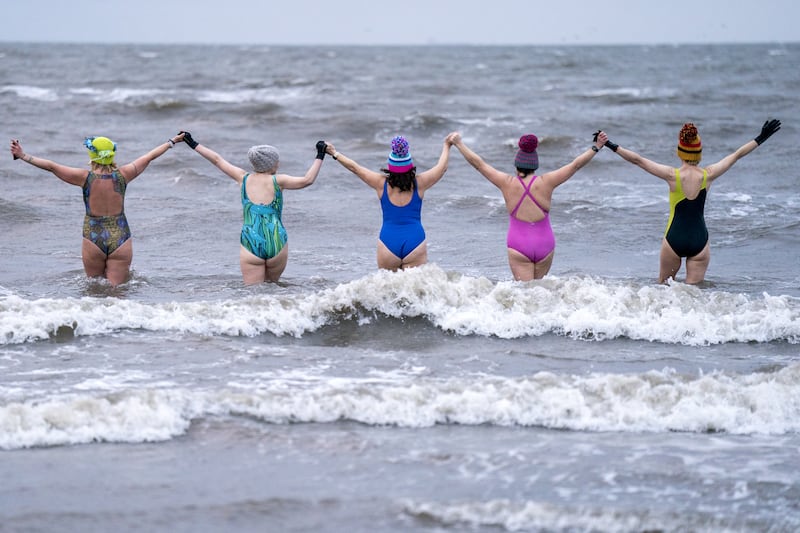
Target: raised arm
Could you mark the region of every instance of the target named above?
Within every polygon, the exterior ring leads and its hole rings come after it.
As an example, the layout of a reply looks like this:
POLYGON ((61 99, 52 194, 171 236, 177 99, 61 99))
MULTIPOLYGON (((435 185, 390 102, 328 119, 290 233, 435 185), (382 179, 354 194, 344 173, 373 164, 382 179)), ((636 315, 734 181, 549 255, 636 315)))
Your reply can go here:
POLYGON ((348 170, 360 178, 366 184, 381 194, 383 188, 383 184, 385 180, 385 175, 379 172, 373 171, 362 166, 355 161, 337 151, 331 143, 326 143, 326 153, 330 154, 337 161, 348 170))
POLYGON ((444 139, 441 153, 438 161, 432 168, 417 175, 417 181, 420 194, 434 185, 442 178, 447 170, 449 161, 450 147, 452 146, 451 137, 453 132, 444 139))
POLYGON ((183 141, 183 134, 179 134, 169 139, 164 143, 156 147, 150 151, 131 162, 120 167, 119 170, 125 178, 126 182, 130 182, 142 173, 152 161, 158 158, 177 143, 183 141))
POLYGON ((776 132, 780 129, 781 125, 780 121, 774 119, 770 121, 765 121, 760 134, 754 139, 744 144, 734 152, 716 163, 709 165, 706 169, 708 173, 708 180, 711 181, 719 177, 732 167, 738 160, 747 155, 753 151, 776 132))
POLYGON ((191 148, 227 175, 238 183, 242 183, 246 171, 230 163, 213 150, 204 145, 200 145, 192 136, 190 132, 186 131, 179 132, 183 136, 182 140, 191 148))
POLYGON ((604 132, 600 131, 596 135, 593 144, 585 151, 579 155, 571 162, 556 170, 543 174, 542 177, 543 181, 553 189, 567 181, 570 178, 579 170, 586 165, 603 146, 608 139, 604 132))
POLYGON ((43 158, 33 156, 25 153, 18 140, 12 139, 10 148, 12 155, 15 160, 21 160, 33 166, 50 172, 66 183, 78 186, 82 186, 86 179, 88 174, 88 170, 84 168, 69 167, 43 158))
POLYGON ((646 158, 631 150, 623 148, 607 139, 605 145, 625 160, 638 166, 647 172, 657 177, 669 182, 674 179, 674 172, 673 167, 655 162, 646 158))
POLYGON ((456 147, 468 163, 487 179, 497 187, 501 189, 503 184, 508 178, 508 174, 502 172, 496 169, 487 163, 477 154, 464 143, 460 133, 456 132, 447 136, 452 145, 456 147))
POLYGON ((309 186, 314 183, 320 171, 324 157, 326 153, 326 143, 323 141, 318 141, 316 145, 317 153, 316 158, 304 176, 298 177, 282 174, 276 175, 276 179, 280 187, 284 189, 301 189, 309 186))

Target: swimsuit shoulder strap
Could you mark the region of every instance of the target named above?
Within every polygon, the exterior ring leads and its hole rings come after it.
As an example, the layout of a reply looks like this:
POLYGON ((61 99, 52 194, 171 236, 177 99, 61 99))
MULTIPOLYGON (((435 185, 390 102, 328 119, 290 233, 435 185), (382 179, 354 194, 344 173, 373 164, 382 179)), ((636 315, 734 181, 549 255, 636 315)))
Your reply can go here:
POLYGON ((701 189, 706 189, 707 187, 707 171, 704 167, 703 172, 703 177, 701 189))
POLYGON ((112 174, 115 185, 116 190, 124 197, 126 191, 127 183, 125 178, 119 170, 115 170, 112 174))
POLYGON ((517 178, 520 182, 524 188, 524 192, 517 203, 517 204, 510 214, 513 216, 515 216, 526 196, 530 198, 536 206, 546 214, 549 212, 543 208, 531 193, 531 188, 533 183, 538 176, 534 175, 528 184, 526 185, 522 178, 518 175, 517 178))
POLYGON ((681 180, 680 175, 680 169, 675 167, 674 171, 676 180, 676 191, 674 191, 684 197, 683 193, 681 180))
POLYGON ((242 201, 243 203, 248 202, 250 202, 246 192, 246 185, 247 179, 251 173, 247 172, 243 177, 242 183, 241 186, 241 195, 242 201))

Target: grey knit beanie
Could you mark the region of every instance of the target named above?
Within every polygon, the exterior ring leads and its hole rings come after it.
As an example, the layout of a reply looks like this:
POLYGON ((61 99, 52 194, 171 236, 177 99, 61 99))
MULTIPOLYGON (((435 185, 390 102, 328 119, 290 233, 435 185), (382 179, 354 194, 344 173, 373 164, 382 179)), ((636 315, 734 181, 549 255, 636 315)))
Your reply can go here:
POLYGON ((279 160, 279 153, 277 149, 270 145, 259 145, 257 146, 252 146, 248 151, 248 158, 253 167, 256 172, 276 171, 279 160))

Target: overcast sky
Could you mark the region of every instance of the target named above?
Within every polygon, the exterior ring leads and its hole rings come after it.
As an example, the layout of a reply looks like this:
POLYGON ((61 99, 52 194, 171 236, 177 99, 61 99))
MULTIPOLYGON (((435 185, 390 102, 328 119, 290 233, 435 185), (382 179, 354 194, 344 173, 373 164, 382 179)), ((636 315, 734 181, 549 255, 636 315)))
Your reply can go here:
POLYGON ((69 42, 284 44, 618 44, 782 42, 800 42, 800 3, 796 0, 550 0, 326 0, 8 0, 0 11, 0 41, 69 42))

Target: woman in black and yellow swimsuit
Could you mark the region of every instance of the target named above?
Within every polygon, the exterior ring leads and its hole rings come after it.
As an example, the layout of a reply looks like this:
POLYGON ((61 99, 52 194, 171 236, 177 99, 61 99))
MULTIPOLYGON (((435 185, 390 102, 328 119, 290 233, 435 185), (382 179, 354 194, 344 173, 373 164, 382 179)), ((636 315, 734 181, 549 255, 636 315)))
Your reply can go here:
POLYGON ((704 218, 704 208, 707 190, 711 183, 727 171, 740 159, 754 150, 781 128, 781 122, 775 119, 765 122, 758 136, 718 162, 703 168, 699 166, 702 153, 702 143, 696 127, 691 123, 684 124, 679 134, 677 153, 683 164, 676 168, 654 162, 641 156, 610 141, 605 144, 624 159, 640 167, 651 174, 666 181, 669 185, 670 215, 661 248, 659 282, 663 283, 676 275, 681 266, 682 259, 686 257, 686 283, 695 284, 703 282, 710 259, 708 233, 704 218))
POLYGON ((127 185, 147 168, 150 162, 159 157, 176 143, 183 140, 183 135, 177 135, 131 162, 119 167, 115 164, 116 143, 105 137, 92 137, 85 139, 84 144, 90 158, 90 169, 71 167, 25 153, 17 140, 12 140, 10 148, 14 159, 19 159, 36 167, 50 172, 67 183, 82 187, 86 212, 83 229, 82 256, 85 273, 90 277, 105 277, 114 287, 127 281, 132 260, 132 248, 131 233, 124 211, 124 198, 127 185))

